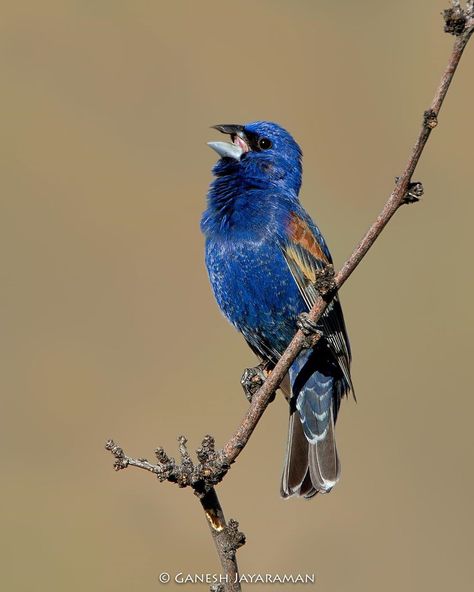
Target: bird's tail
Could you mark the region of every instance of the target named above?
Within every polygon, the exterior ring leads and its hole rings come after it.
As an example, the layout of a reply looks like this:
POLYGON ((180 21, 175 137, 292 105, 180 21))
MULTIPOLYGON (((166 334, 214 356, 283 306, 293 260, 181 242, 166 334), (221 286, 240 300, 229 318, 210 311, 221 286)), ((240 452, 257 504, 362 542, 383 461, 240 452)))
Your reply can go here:
POLYGON ((319 493, 328 493, 338 480, 340 472, 340 465, 336 447, 333 418, 331 418, 329 429, 323 438, 315 442, 309 442, 303 430, 303 426, 297 409, 290 416, 287 448, 283 471, 281 486, 281 495, 285 498, 294 495, 310 498, 319 493))
POLYGON ((310 498, 319 493, 329 493, 338 480, 340 468, 335 439, 335 415, 339 406, 338 381, 327 372, 315 371, 307 353, 298 358, 290 370, 290 380, 292 393, 287 450, 281 485, 281 496, 286 497, 294 495, 310 498))

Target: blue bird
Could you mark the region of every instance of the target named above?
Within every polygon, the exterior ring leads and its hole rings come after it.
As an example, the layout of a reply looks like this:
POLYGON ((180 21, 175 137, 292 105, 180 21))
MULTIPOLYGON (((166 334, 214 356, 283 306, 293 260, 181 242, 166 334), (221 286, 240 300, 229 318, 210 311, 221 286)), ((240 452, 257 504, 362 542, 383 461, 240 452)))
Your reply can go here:
MULTIPOLYGON (((208 193, 207 208, 202 217, 201 228, 206 238, 206 264, 212 289, 218 304, 227 319, 241 332, 251 349, 270 370, 276 363, 296 332, 298 317, 310 309, 318 295, 315 284, 318 271, 332 262, 331 255, 320 231, 303 208, 298 197, 302 179, 302 152, 290 134, 276 123, 258 121, 244 125, 215 125, 215 129, 230 136, 231 142, 210 142, 209 146, 221 157, 213 169, 214 178, 208 193)), ((290 404, 289 436, 280 493, 284 497, 296 495, 308 498, 330 491, 339 478, 340 468, 335 441, 334 427, 342 397, 353 389, 350 374, 351 353, 340 304, 336 295, 316 326, 323 336, 313 348, 304 349, 293 363, 281 387, 290 404)))

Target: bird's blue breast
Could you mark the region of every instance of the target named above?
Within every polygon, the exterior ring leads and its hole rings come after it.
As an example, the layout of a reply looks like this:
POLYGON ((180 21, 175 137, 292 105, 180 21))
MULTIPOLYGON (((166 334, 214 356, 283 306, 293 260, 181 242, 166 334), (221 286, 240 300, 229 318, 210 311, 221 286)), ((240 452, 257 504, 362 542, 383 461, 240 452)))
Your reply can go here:
POLYGON ((208 207, 202 218, 201 227, 206 237, 206 263, 212 289, 219 306, 226 317, 244 336, 255 351, 265 358, 276 360, 286 348, 296 330, 296 316, 307 308, 283 255, 282 246, 287 239, 287 228, 292 212, 300 208, 296 191, 289 187, 283 188, 263 175, 249 175, 247 168, 229 159, 221 159, 214 168, 215 179, 212 184, 208 196, 208 207))
POLYGON ((249 335, 255 335, 275 352, 282 353, 295 333, 296 327, 296 316, 306 308, 305 304, 287 266, 279 245, 274 235, 261 237, 257 241, 245 236, 221 239, 217 238, 208 238, 206 244, 206 263, 212 288, 221 310, 231 323, 249 340, 249 335))

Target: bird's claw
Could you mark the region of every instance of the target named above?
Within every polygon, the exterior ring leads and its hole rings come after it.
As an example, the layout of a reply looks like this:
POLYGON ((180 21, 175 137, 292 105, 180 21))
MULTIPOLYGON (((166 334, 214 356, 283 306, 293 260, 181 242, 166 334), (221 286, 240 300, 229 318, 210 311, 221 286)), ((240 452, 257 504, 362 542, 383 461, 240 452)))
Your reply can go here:
POLYGON ((240 381, 246 397, 249 402, 251 402, 254 395, 258 390, 262 386, 266 379, 265 371, 266 367, 266 363, 264 363, 252 368, 246 368, 243 373, 240 381))
MULTIPOLYGON (((420 200, 424 193, 424 189, 421 182, 410 182, 406 193, 402 201, 402 205, 416 203, 420 200)), ((398 183, 399 177, 395 178, 396 183, 398 183)))
POLYGON ((298 315, 296 323, 298 328, 301 330, 305 337, 303 348, 313 348, 322 336, 322 333, 318 327, 317 323, 309 318, 309 313, 304 312, 298 315))

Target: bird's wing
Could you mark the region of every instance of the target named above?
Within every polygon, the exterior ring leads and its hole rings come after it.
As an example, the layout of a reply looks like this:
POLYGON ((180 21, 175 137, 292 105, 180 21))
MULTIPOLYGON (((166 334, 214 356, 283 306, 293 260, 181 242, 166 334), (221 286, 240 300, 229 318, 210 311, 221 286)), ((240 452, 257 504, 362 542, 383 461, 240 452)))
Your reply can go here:
POLYGON ((240 330, 245 339, 252 350, 263 362, 268 362, 274 365, 277 363, 282 353, 276 350, 262 335, 259 331, 248 327, 241 327, 240 330))
MULTIPOLYGON (((294 211, 290 217, 287 228, 287 239, 282 246, 283 254, 292 275, 308 308, 311 309, 317 299, 318 293, 315 284, 317 277, 317 272, 332 262, 331 256, 322 236, 317 228, 309 219, 305 219, 294 211)), ((354 394, 350 373, 351 352, 340 303, 337 294, 325 310, 319 322, 323 333, 334 355, 350 389, 354 394)))

